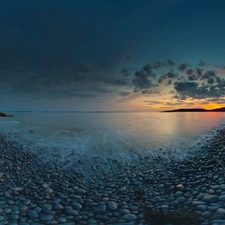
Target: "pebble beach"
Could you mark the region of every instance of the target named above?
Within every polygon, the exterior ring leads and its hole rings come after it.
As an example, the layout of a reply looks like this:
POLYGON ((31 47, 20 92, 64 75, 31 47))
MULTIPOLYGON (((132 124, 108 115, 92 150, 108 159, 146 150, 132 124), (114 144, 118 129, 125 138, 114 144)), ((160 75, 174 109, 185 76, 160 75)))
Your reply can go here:
POLYGON ((134 154, 134 159, 123 163, 109 157, 105 160, 97 156, 91 159, 83 157, 75 162, 73 166, 67 166, 55 160, 47 159, 43 160, 26 146, 7 138, 3 133, 0 137, 0 224, 21 225, 64 224, 65 225, 84 224, 114 225, 118 224, 137 225, 174 225, 178 224, 203 225, 225 225, 225 169, 224 165, 225 155, 225 128, 220 127, 214 137, 199 146, 199 149, 181 160, 164 160, 167 156, 154 158, 140 154, 134 154), (184 222, 179 222, 179 219, 184 219, 184 222), (186 219, 182 216, 186 213, 186 219))

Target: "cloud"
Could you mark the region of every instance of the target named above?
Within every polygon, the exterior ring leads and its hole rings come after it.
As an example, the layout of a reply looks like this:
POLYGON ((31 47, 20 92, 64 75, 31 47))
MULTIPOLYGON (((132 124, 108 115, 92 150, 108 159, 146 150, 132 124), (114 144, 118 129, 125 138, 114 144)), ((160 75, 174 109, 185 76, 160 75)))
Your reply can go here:
POLYGON ((161 83, 165 80, 169 78, 169 79, 173 79, 178 77, 178 74, 171 71, 167 73, 162 75, 158 80, 158 83, 161 83))
POLYGON ((202 83, 193 82, 187 81, 181 82, 179 81, 174 83, 174 89, 175 89, 177 93, 174 97, 176 96, 176 99, 178 95, 179 97, 179 99, 185 99, 189 98, 196 99, 217 98, 221 97, 225 95, 225 81, 223 80, 218 84, 209 84, 209 82, 206 83, 208 84, 202 83))
POLYGON ((120 72, 122 76, 130 76, 131 74, 131 72, 132 68, 123 68, 120 72))
POLYGON ((161 104, 163 102, 159 101, 151 101, 145 100, 144 102, 156 104, 161 104))
POLYGON ((174 66, 176 64, 170 59, 169 58, 167 62, 169 66, 174 66))
POLYGON ((202 61, 199 61, 198 66, 202 67, 206 66, 206 62, 202 61))
POLYGON ((118 95, 123 96, 128 96, 132 93, 130 92, 122 92, 118 95))
POLYGON ((184 72, 188 66, 188 64, 186 63, 180 63, 182 64, 178 65, 178 67, 177 67, 179 71, 184 72))
POLYGON ((149 62, 148 64, 143 65, 142 69, 139 70, 135 72, 135 76, 132 81, 133 86, 134 84, 135 91, 141 90, 143 89, 147 89, 154 86, 154 84, 152 80, 156 79, 156 75, 152 70, 152 66, 149 62))
POLYGON ((195 82, 175 82, 174 85, 174 89, 178 92, 189 92, 195 90, 196 90, 196 89, 198 86, 199 85, 195 82))

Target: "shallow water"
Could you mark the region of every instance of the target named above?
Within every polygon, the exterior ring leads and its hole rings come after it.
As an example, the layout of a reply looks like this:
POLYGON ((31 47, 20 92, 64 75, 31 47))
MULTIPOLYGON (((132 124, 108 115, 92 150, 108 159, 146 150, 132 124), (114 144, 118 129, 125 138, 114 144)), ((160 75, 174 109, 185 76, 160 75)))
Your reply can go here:
POLYGON ((93 154, 108 155, 117 157, 117 155, 128 156, 130 152, 152 152, 155 150, 167 151, 173 149, 173 153, 181 156, 185 154, 187 149, 194 148, 204 139, 211 136, 215 130, 215 127, 225 122, 225 114, 217 112, 209 113, 210 112, 200 113, 166 113, 152 112, 148 113, 144 112, 120 112, 116 113, 13 113, 14 117, 4 118, 0 118, 0 129, 10 137, 32 146, 34 150, 40 149, 48 155, 54 154, 64 158, 70 156, 85 154, 93 154))

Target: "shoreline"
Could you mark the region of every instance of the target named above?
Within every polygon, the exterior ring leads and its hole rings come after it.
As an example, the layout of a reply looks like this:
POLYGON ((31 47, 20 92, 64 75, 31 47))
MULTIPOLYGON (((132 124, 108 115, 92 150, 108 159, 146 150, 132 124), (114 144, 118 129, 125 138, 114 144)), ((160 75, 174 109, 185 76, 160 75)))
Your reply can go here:
MULTIPOLYGON (((157 220, 152 213, 160 213, 161 220, 165 213, 170 212, 163 220, 171 219, 173 212, 183 211, 194 213, 196 221, 192 221, 191 225, 200 224, 204 225, 211 224, 225 224, 225 168, 223 167, 225 135, 225 128, 218 127, 216 136, 206 143, 201 143, 200 149, 195 152, 193 156, 188 156, 181 161, 177 160, 168 162, 159 157, 153 160, 149 157, 138 154, 135 160, 122 163, 114 159, 105 161, 98 157, 94 157, 92 161, 78 160, 75 168, 67 167, 59 163, 48 164, 48 158, 45 163, 41 162, 37 155, 29 152, 29 147, 25 150, 19 143, 0 136, 0 222, 2 224, 38 225, 43 224, 125 224, 157 224, 157 220), (91 170, 83 172, 85 168, 91 170)), ((180 213, 177 217, 183 217, 180 213)))

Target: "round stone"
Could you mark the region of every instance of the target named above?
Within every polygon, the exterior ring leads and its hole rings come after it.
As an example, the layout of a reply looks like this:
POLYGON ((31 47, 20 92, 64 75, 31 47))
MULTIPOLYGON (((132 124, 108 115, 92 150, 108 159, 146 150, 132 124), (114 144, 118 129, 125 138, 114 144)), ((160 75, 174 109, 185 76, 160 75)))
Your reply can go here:
POLYGON ((67 210, 64 212, 68 215, 71 215, 76 216, 80 214, 75 210, 67 210))
POLYGON ((53 193, 53 189, 49 187, 45 189, 45 192, 49 194, 53 193))
POLYGON ((82 205, 76 202, 72 202, 72 204, 71 204, 74 208, 75 209, 79 210, 80 209, 82 208, 82 205))
POLYGON ((176 200, 181 203, 184 203, 186 200, 186 198, 184 197, 178 197, 176 200))
POLYGON ((196 205, 196 210, 199 211, 203 211, 203 212, 207 210, 208 207, 205 205, 198 205, 197 207, 196 205))
POLYGON ((76 193, 79 194, 86 194, 86 190, 82 189, 76 189, 76 193))
POLYGON ((206 202, 211 203, 216 202, 218 198, 216 195, 205 195, 202 200, 206 202))
POLYGON ((52 209, 52 205, 47 203, 45 204, 43 204, 42 207, 43 210, 51 210, 52 209))
POLYGON ((39 217, 36 211, 35 210, 31 210, 28 212, 28 216, 32 218, 38 218, 39 217))
POLYGON ((223 208, 218 208, 216 211, 216 213, 225 215, 225 209, 223 208))
POLYGON ((42 215, 40 218, 41 220, 46 221, 52 220, 54 217, 53 215, 42 215))
POLYGON ((212 214, 208 211, 205 212, 201 214, 202 217, 207 219, 207 218, 211 217, 212 214))
POLYGON ((225 199, 225 195, 221 195, 218 199, 219 201, 223 201, 224 203, 225 199))
POLYGON ((95 212, 97 212, 102 213, 106 211, 106 205, 104 204, 99 205, 96 209, 95 207, 95 212))
POLYGON ((57 203, 55 204, 54 204, 53 208, 56 210, 63 210, 64 208, 61 204, 57 203))
POLYGON ((169 208, 169 206, 167 205, 162 205, 161 208, 163 210, 168 210, 169 208))
POLYGON ((13 191, 17 191, 18 192, 23 190, 23 188, 21 187, 15 187, 14 186, 13 191))
POLYGON ((127 214, 123 216, 123 219, 130 221, 133 221, 137 219, 137 216, 133 214, 127 214))
POLYGON ((124 192, 128 189, 126 187, 122 187, 118 189, 118 193, 123 192, 124 192))
POLYGON ((176 189, 180 191, 183 191, 185 189, 183 185, 182 184, 178 184, 177 186, 176 184, 176 189))
POLYGON ((117 203, 113 201, 109 201, 108 204, 108 209, 112 211, 117 210, 118 206, 118 204, 117 203))

